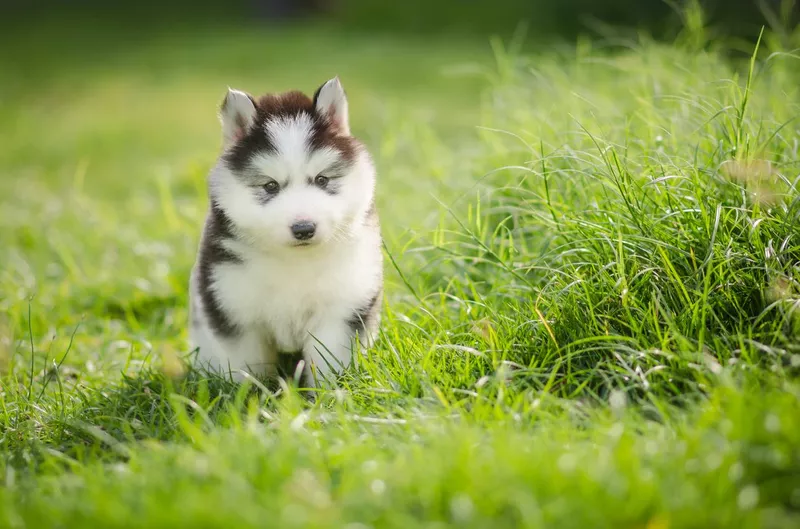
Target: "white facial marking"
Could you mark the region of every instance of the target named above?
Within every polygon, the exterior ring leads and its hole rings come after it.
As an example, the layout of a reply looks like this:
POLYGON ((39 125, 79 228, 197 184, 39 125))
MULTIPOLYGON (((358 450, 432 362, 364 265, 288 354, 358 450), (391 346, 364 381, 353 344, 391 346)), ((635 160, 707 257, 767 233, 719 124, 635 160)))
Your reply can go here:
POLYGON ((312 125, 311 118, 304 113, 294 117, 269 120, 264 126, 266 134, 276 151, 274 156, 260 156, 259 158, 271 158, 268 167, 260 168, 264 170, 267 175, 279 181, 298 176, 303 170, 308 157, 309 143, 312 132, 312 125), (272 172, 278 173, 273 175, 272 172))
POLYGON ((265 126, 265 130, 272 144, 275 148, 275 152, 263 152, 255 155, 251 161, 252 167, 259 173, 275 180, 283 185, 295 183, 304 183, 332 167, 340 161, 341 154, 336 150, 327 146, 311 151, 309 144, 312 132, 312 125, 310 117, 304 114, 297 117, 269 121, 265 126))

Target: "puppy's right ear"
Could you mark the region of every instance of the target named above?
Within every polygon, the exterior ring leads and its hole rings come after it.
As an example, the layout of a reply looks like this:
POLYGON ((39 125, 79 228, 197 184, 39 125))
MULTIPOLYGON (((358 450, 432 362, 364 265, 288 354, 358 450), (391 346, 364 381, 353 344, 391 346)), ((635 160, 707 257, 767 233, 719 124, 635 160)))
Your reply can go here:
POLYGON ((224 146, 226 147, 243 137, 255 120, 256 112, 255 104, 253 98, 249 95, 241 91, 229 88, 220 109, 220 117, 222 125, 224 146))

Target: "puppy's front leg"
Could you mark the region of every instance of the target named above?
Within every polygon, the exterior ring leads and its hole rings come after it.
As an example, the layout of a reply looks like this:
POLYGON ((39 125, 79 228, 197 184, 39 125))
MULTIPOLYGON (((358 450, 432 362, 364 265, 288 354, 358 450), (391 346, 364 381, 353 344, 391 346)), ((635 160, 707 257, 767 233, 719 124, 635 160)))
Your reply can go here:
POLYGON ((332 385, 334 377, 351 365, 353 353, 353 331, 345 318, 327 318, 312 330, 304 348, 304 359, 306 363, 306 375, 309 382, 314 382, 318 385, 332 385))
POLYGON ((259 334, 253 331, 248 331, 232 337, 217 337, 209 328, 194 328, 192 334, 198 349, 198 364, 208 370, 224 377, 231 377, 234 381, 241 382, 247 378, 244 372, 257 378, 268 378, 274 376, 276 372, 277 356, 274 351, 266 347, 264 342, 259 334))

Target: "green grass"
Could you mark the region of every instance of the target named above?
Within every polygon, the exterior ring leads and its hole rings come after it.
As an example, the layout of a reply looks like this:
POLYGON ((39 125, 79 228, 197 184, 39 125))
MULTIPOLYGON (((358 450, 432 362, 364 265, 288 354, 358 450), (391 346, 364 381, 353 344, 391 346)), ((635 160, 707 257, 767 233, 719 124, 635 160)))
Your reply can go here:
POLYGON ((0 57, 0 175, 0 359, 0 527, 646 527, 796 527, 800 520, 800 360, 798 194, 800 128, 800 63, 781 38, 766 34, 753 61, 733 61, 693 29, 669 47, 642 39, 615 50, 585 40, 527 55, 498 42, 370 36, 315 28, 158 33, 124 46, 96 28, 74 42, 55 25, 8 33, 0 57), (227 85, 254 91, 314 87, 337 72, 349 91, 354 127, 373 150, 380 170, 379 201, 388 255, 387 299, 380 342, 331 390, 310 403, 290 384, 277 392, 184 372, 187 281, 206 204, 204 177, 218 150, 217 104, 227 85))

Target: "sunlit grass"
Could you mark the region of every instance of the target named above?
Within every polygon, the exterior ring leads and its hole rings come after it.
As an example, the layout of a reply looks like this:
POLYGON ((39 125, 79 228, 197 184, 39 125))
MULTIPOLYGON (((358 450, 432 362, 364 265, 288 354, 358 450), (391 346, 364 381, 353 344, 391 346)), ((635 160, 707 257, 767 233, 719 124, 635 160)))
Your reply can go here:
POLYGON ((1 525, 8 526, 416 527, 794 527, 800 520, 800 417, 797 223, 800 78, 796 55, 782 53, 768 34, 753 62, 734 62, 688 38, 671 47, 643 41, 624 51, 595 49, 585 42, 527 57, 498 44, 373 39, 297 29, 273 36, 256 31, 163 37, 128 52, 110 68, 71 54, 67 62, 20 73, 44 81, 31 90, 12 82, 0 107, 2 202, 0 210, 0 369, 1 525), (214 105, 227 84, 254 91, 300 87, 309 91, 333 73, 341 74, 350 95, 356 129, 371 146, 380 170, 379 198, 388 256, 389 285, 380 340, 332 390, 310 402, 291 383, 276 389, 208 378, 185 367, 186 284, 205 207, 204 175, 219 149, 214 105), (260 51, 289 42, 295 43, 293 56, 260 51))

